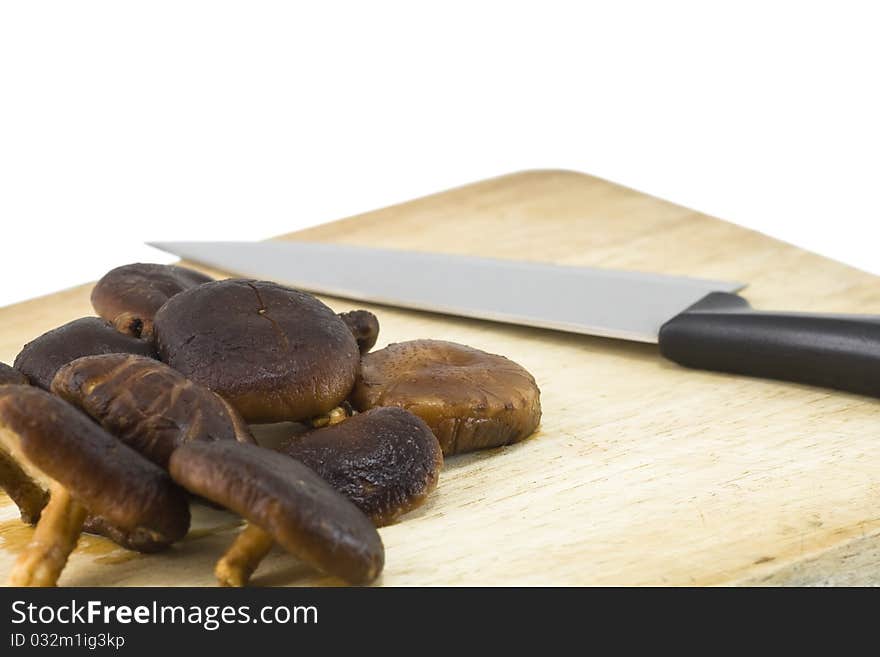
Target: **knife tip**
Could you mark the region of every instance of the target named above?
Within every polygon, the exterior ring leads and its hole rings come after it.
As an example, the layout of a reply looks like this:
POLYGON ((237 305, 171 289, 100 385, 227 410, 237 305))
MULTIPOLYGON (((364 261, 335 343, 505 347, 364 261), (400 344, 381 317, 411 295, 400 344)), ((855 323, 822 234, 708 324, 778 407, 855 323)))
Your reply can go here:
POLYGON ((174 253, 173 247, 173 243, 152 241, 148 241, 144 243, 150 247, 169 253, 174 253))

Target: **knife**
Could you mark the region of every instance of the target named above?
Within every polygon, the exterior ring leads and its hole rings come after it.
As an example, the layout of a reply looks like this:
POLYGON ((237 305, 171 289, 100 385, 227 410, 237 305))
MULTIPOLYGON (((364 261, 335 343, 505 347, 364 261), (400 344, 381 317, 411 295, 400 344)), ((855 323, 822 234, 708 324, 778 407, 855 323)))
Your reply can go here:
POLYGON ((658 344, 662 356, 687 367, 797 382, 880 397, 880 320, 879 316, 754 311, 737 292, 746 287, 740 283, 627 271, 312 242, 153 242, 148 245, 200 264, 248 277, 272 280, 315 293, 406 308, 584 334, 658 344))

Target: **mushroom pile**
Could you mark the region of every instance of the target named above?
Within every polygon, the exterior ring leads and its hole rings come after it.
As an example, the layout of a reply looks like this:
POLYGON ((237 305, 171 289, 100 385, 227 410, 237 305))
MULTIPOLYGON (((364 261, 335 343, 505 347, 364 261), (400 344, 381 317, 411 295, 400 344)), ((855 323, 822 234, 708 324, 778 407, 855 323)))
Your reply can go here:
POLYGON ((437 340, 414 340, 371 351, 379 335, 379 320, 366 309, 337 314, 311 294, 270 282, 238 279, 216 280, 184 267, 137 263, 113 269, 94 286, 91 299, 98 317, 81 317, 40 336, 24 346, 11 367, 0 362, 0 486, 17 505, 23 522, 35 525, 32 538, 15 563, 7 581, 18 586, 55 586, 82 531, 99 534, 130 550, 158 553, 185 537, 190 527, 190 504, 216 505, 239 515, 246 523, 214 568, 220 585, 244 586, 274 544, 319 571, 355 585, 376 580, 384 565, 384 547, 376 528, 393 523, 426 501, 437 485, 444 456, 516 443, 534 433, 541 419, 540 392, 530 373, 511 360, 463 345, 437 340), (280 445, 262 445, 254 438, 254 425, 280 422, 286 433, 280 445))

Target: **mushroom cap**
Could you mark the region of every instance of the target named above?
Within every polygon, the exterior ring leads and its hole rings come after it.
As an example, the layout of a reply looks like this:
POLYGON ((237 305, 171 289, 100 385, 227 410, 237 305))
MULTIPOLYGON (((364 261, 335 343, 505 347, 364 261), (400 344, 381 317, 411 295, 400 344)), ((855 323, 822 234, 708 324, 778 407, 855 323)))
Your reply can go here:
POLYGON ((102 317, 112 322, 124 315, 137 326, 132 330, 135 335, 149 334, 155 313, 171 297, 182 291, 212 280, 209 276, 193 270, 179 266, 148 263, 134 263, 115 268, 104 275, 95 285, 91 294, 91 302, 96 312, 102 317))
POLYGON ((50 390, 84 411, 120 440, 164 468, 173 450, 183 443, 193 440, 234 440, 253 443, 254 439, 241 417, 226 401, 205 387, 193 383, 164 363, 144 357, 125 354, 110 354, 80 358, 64 366, 56 374, 50 390))
POLYGON ((183 537, 188 530, 190 518, 187 496, 183 490, 174 484, 166 472, 115 438, 75 408, 54 395, 35 387, 10 385, 0 387, 0 444, 16 458, 61 484, 83 506, 92 514, 100 516, 126 534, 136 543, 152 542, 166 545, 183 537))
POLYGON ((378 338, 380 327, 378 319, 374 314, 366 310, 354 310, 339 314, 354 336, 361 354, 367 353, 375 344, 378 338))
POLYGON ((363 356, 360 376, 352 393, 351 400, 356 409, 363 411, 378 406, 397 406, 407 409, 424 420, 439 440, 444 455, 448 455, 513 443, 524 439, 535 431, 541 419, 540 392, 532 375, 518 364, 504 357, 487 353, 464 345, 439 340, 416 340, 392 345, 363 356))
POLYGON ((12 384, 25 385, 29 384, 28 378, 20 372, 7 364, 0 362, 0 385, 5 384, 12 384))
POLYGON ((374 525, 356 506, 303 464, 283 454, 257 446, 226 441, 222 442, 190 442, 177 449, 170 458, 170 475, 188 490, 232 510, 267 532, 287 551, 322 571, 356 584, 368 583, 377 577, 384 565, 384 548, 374 525))
POLYGON ((290 440, 280 451, 304 463, 352 501, 379 526, 391 523, 401 515, 419 506, 436 486, 443 460, 439 442, 425 422, 410 412, 397 407, 379 407, 354 416, 337 424, 314 430, 290 440))
POLYGON ((33 384, 42 388, 48 390, 57 370, 64 365, 82 356, 115 353, 126 353, 154 357, 155 353, 153 346, 148 342, 116 331, 110 323, 98 317, 84 317, 70 322, 47 332, 26 344, 15 359, 14 367, 28 377, 33 384))
POLYGON ((354 338, 343 320, 314 296, 270 282, 232 279, 208 283, 180 293, 164 304, 154 318, 155 337, 160 359, 192 380, 223 396, 248 421, 254 423, 303 420, 327 412, 344 400, 352 388, 359 366, 359 352, 354 338))
POLYGON ((18 463, 0 442, 0 490, 5 491, 8 497, 15 503, 19 510, 21 519, 26 524, 36 524, 49 499, 49 493, 43 482, 38 481, 18 463))
POLYGON ((102 536, 109 539, 125 549, 149 554, 159 552, 168 548, 172 541, 167 540, 165 536, 156 535, 151 532, 136 531, 132 532, 113 525, 106 517, 90 515, 85 520, 82 528, 83 532, 102 536))

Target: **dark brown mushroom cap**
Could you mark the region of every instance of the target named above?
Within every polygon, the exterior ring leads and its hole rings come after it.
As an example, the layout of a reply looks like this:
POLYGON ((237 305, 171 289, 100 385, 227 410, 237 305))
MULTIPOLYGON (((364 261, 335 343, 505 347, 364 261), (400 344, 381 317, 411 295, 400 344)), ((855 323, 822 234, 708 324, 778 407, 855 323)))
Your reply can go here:
POLYGON ((5 384, 12 384, 25 385, 29 384, 28 378, 20 372, 7 364, 0 362, 0 385, 5 384))
POLYGON ((20 462, 24 462, 65 487, 73 497, 91 513, 103 517, 137 543, 153 542, 166 545, 183 537, 188 530, 190 518, 187 496, 183 490, 174 484, 167 473, 112 436, 75 408, 54 395, 33 386, 0 386, 0 443, 20 462))
POLYGON ((0 442, 0 487, 16 505, 19 509, 21 520, 27 524, 36 524, 49 499, 49 493, 43 483, 35 480, 32 473, 26 471, 6 449, 1 439, 0 442))
MULTIPOLYGON (((190 269, 178 266, 147 263, 134 263, 112 269, 97 282, 91 293, 91 302, 96 312, 102 317, 113 323, 121 316, 126 317, 125 328, 136 336, 150 333, 153 318, 156 312, 168 299, 182 291, 213 280, 208 276, 190 269)), ((118 324, 116 328, 124 328, 118 324)))
POLYGON ((354 336, 361 354, 367 353, 375 344, 378 338, 380 328, 378 318, 372 313, 366 310, 355 310, 339 314, 354 336))
POLYGON ((128 531, 114 525, 102 516, 88 515, 83 525, 82 531, 88 533, 102 536, 111 540, 123 548, 130 550, 148 554, 162 551, 168 548, 171 543, 164 535, 158 535, 152 532, 136 531, 128 531))
POLYGON ((27 376, 34 385, 48 390, 57 370, 64 365, 82 356, 115 353, 124 353, 155 357, 154 347, 146 341, 117 332, 111 324, 98 317, 85 317, 70 322, 47 332, 25 345, 14 361, 14 367, 27 376))
POLYGON ((356 506, 303 464, 283 454, 257 446, 225 441, 221 442, 191 442, 180 447, 172 455, 170 461, 171 476, 188 490, 232 510, 267 532, 287 551, 322 571, 356 584, 368 583, 377 577, 384 565, 384 548, 374 525, 356 506))
POLYGON ((540 392, 531 373, 509 359, 455 343, 433 340, 417 340, 392 345, 363 357, 361 374, 351 396, 354 407, 360 411, 379 406, 397 406, 407 409, 423 419, 436 435, 445 455, 510 444, 526 438, 534 432, 541 419, 540 392))
POLYGON ((165 364, 149 358, 124 354, 83 357, 65 365, 55 375, 51 391, 83 410, 116 437, 162 467, 166 467, 172 451, 182 444, 192 440, 232 440, 254 443, 251 433, 237 412, 223 399, 205 387, 193 383, 165 364))
POLYGON ((352 417, 337 424, 318 429, 293 439, 279 450, 304 463, 352 501, 379 526, 389 524, 402 514, 419 506, 436 486, 443 461, 442 453, 437 439, 423 420, 403 409, 396 407, 380 407, 352 417))
POLYGON ((176 295, 161 308, 154 318, 155 337, 160 359, 193 381, 209 388, 229 401, 247 421, 255 423, 302 420, 328 412, 344 400, 352 388, 359 365, 359 354, 356 342, 343 320, 314 296, 270 282, 232 279, 208 283, 176 295))

